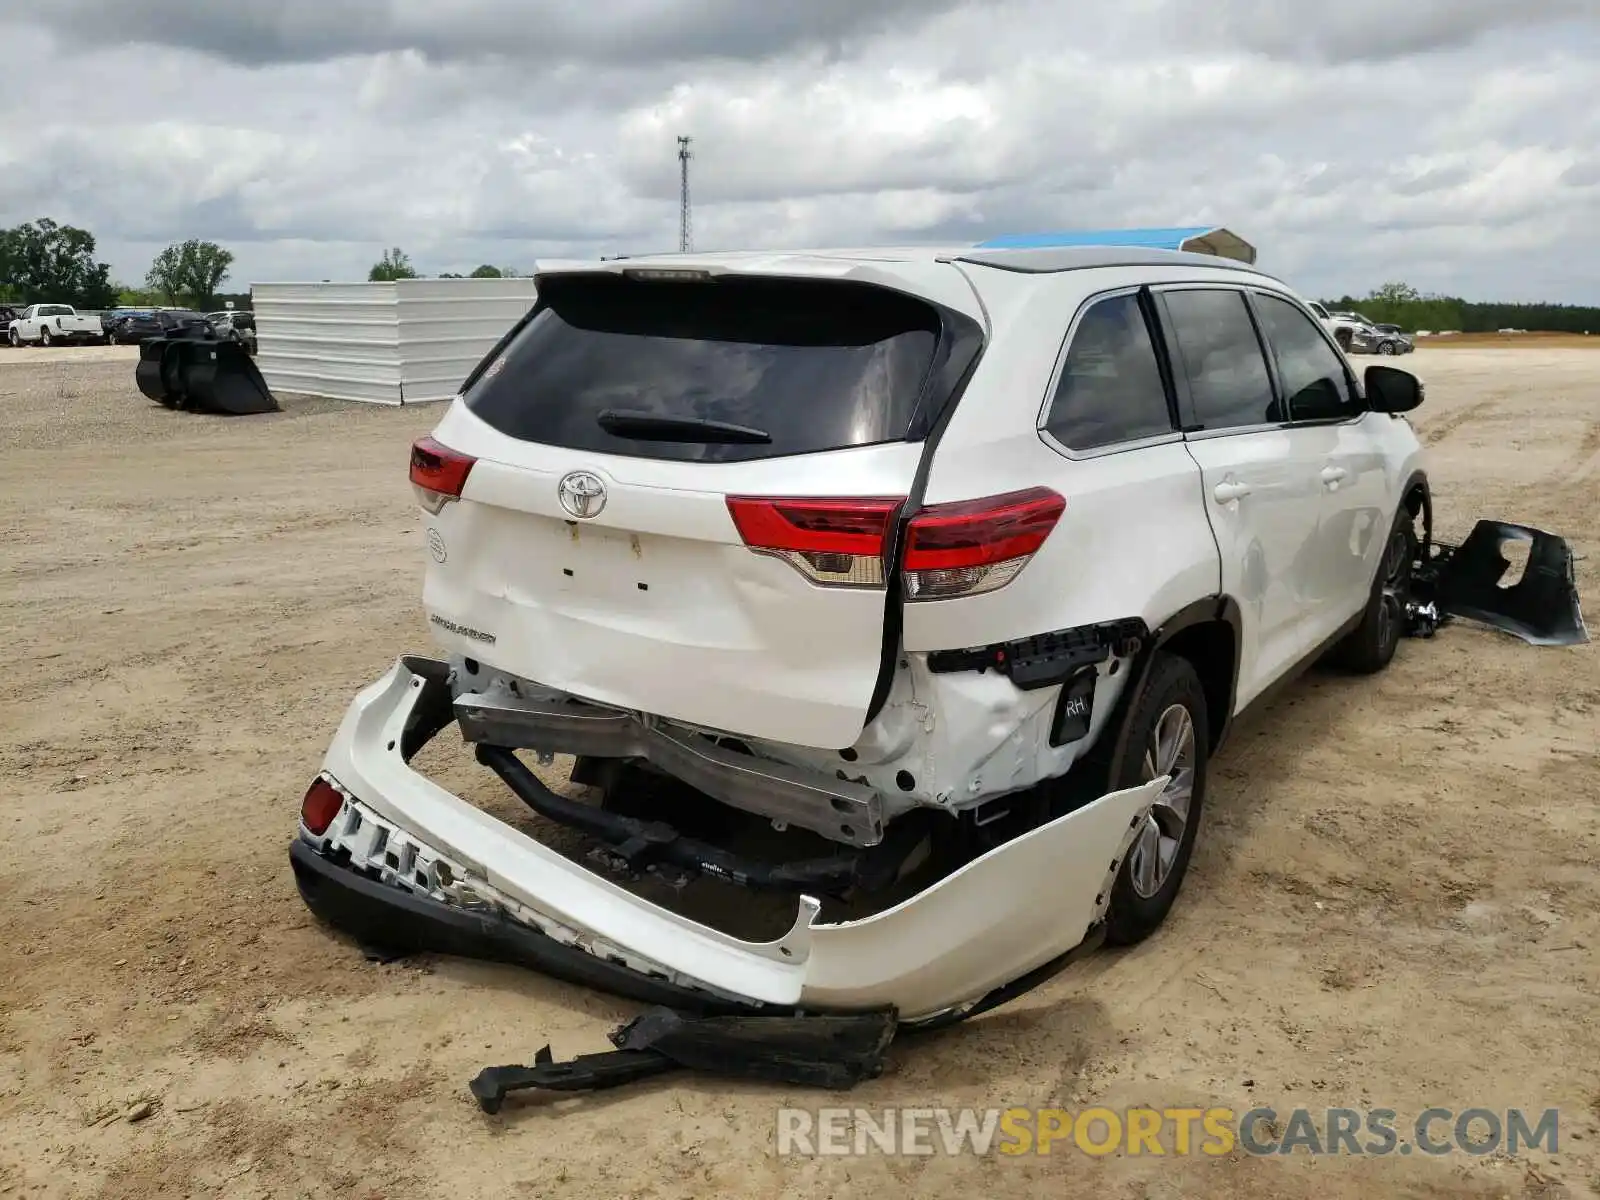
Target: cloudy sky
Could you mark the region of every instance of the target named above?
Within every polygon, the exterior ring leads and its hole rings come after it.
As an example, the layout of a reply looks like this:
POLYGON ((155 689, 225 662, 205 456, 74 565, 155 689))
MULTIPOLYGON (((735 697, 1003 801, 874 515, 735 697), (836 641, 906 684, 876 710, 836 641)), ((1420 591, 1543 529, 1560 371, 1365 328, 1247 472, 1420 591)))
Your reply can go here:
POLYGON ((698 249, 977 239, 1009 231, 1218 222, 1258 244, 1263 264, 1315 295, 1360 294, 1389 278, 1477 299, 1600 300, 1600 0, 684 0, 52 0, 12 6, 0 32, 0 226, 45 215, 92 229, 117 279, 138 281, 161 245, 190 236, 219 240, 238 256, 232 282, 362 277, 385 245, 401 245, 424 274, 565 257, 674 249, 677 241, 677 134, 693 135, 694 240, 698 249))

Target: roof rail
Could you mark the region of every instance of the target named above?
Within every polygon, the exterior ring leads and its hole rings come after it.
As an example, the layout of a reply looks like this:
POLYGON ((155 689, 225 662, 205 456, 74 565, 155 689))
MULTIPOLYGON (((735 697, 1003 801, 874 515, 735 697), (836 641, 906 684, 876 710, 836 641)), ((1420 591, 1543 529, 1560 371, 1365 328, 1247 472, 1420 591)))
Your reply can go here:
POLYGON ((979 243, 973 248, 979 250, 1064 248, 1071 247, 1112 247, 1168 250, 1207 254, 1254 265, 1257 255, 1255 247, 1230 230, 1213 226, 1174 227, 1060 231, 1001 235, 979 243))

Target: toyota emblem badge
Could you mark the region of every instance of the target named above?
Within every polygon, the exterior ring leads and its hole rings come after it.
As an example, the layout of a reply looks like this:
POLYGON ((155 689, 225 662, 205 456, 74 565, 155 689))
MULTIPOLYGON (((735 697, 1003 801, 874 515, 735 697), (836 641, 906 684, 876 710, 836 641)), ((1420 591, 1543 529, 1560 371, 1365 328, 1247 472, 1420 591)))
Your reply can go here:
POLYGON ((581 519, 593 518, 603 510, 607 501, 607 493, 603 481, 594 473, 587 471, 573 471, 562 477, 558 484, 558 497, 564 510, 574 517, 581 519))

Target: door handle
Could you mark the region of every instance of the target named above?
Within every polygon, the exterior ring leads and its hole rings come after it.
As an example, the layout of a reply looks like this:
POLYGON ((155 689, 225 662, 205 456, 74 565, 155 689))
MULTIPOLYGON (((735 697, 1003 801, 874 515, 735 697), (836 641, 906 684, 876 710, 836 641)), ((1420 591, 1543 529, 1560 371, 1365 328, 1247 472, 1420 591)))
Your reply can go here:
POLYGON ((1343 468, 1330 466, 1323 469, 1320 473, 1321 481, 1327 486, 1331 488, 1335 487, 1347 477, 1348 472, 1343 468))
POLYGON ((1251 494, 1251 487, 1246 483, 1234 481, 1225 481, 1216 486, 1213 493, 1215 499, 1218 503, 1225 504, 1238 500, 1251 494))

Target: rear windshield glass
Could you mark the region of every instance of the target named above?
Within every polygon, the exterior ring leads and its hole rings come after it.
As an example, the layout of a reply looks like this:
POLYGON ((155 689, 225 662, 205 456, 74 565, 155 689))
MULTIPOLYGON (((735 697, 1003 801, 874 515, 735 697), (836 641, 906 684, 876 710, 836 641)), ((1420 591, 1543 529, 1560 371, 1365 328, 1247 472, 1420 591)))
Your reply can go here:
POLYGON ((684 461, 738 461, 846 448, 905 439, 938 344, 940 317, 930 305, 890 290, 853 283, 738 278, 664 282, 587 275, 543 280, 539 311, 465 393, 466 406, 495 429, 521 440, 606 453, 684 461), (719 423, 760 431, 771 440, 758 443, 719 441, 715 430, 695 430, 694 422, 719 423), (651 438, 638 437, 638 416, 670 418, 651 438))

